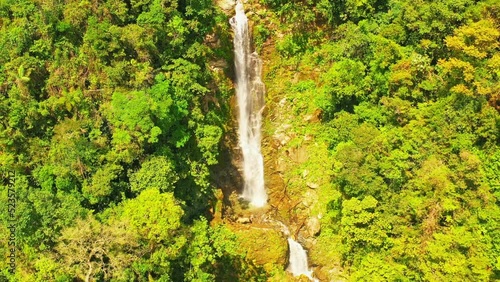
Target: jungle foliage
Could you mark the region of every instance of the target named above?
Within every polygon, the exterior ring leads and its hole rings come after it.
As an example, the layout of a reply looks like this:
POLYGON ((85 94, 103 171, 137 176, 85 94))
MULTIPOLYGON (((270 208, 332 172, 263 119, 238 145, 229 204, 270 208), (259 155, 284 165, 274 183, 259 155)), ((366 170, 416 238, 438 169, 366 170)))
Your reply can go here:
MULTIPOLYGON (((339 257, 347 279, 355 281, 491 281, 500 279, 500 152, 499 148, 500 136, 500 7, 497 1, 408 1, 404 0, 334 1, 327 0, 291 1, 262 0, 277 16, 283 37, 275 42, 282 61, 278 68, 288 70, 290 77, 301 77, 290 83, 282 90, 300 114, 313 112, 315 108, 321 109, 321 125, 319 130, 305 126, 309 134, 314 133, 317 141, 328 143, 330 155, 322 157, 332 160, 330 184, 324 194, 332 195, 325 205, 322 230, 313 259, 329 261, 323 257, 339 257)), ((269 79, 276 79, 280 72, 269 72, 269 79)))
POLYGON ((0 280, 26 281, 200 281, 227 279, 232 275, 243 279, 251 267, 237 246, 233 233, 223 226, 211 227, 205 217, 210 218, 209 209, 214 203, 214 188, 210 183, 210 168, 218 162, 220 142, 229 114, 227 80, 209 67, 210 60, 231 59, 231 44, 209 45, 207 38, 215 34, 225 43, 229 37, 227 16, 215 8, 212 1, 155 0, 107 1, 8 0, 0 2, 0 163, 2 170, 2 190, 0 200, 6 211, 9 200, 7 183, 13 180, 16 194, 16 275, 9 273, 8 213, 1 211, 0 280))
MULTIPOLYGON (((2 187, 0 197, 3 208, 9 206, 9 188, 16 190, 16 274, 9 273, 8 256, 9 213, 0 212, 0 281, 266 281, 270 276, 284 277, 282 264, 268 271, 248 259, 235 234, 224 225, 211 223, 211 210, 216 204, 213 167, 220 161, 221 145, 230 117, 229 101, 232 91, 226 73, 215 72, 209 63, 223 59, 230 64, 232 55, 228 18, 211 0, 0 0, 0 159, 2 187)), ((279 23, 261 20, 254 28, 256 49, 274 48, 278 54, 270 64, 301 75, 288 81, 271 70, 264 80, 284 84, 284 90, 295 104, 294 113, 320 111, 320 123, 313 134, 316 142, 326 142, 329 154, 319 155, 317 162, 333 164, 326 175, 329 184, 320 187, 324 209, 312 262, 328 270, 314 254, 320 254, 323 261, 341 261, 342 278, 354 281, 487 281, 500 280, 500 6, 497 1, 449 0, 259 0, 264 13, 279 23)))

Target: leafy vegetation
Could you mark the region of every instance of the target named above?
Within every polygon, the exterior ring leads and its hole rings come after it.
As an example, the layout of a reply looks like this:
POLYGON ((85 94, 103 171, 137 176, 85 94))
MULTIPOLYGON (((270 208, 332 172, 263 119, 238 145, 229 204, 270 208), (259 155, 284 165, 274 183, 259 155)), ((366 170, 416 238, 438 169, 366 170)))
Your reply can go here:
MULTIPOLYGON (((212 1, 154 0, 53 1, 31 0, 0 0, 0 162, 2 177, 0 201, 7 208, 10 188, 16 190, 16 273, 9 273, 9 213, 0 212, 0 281, 281 281, 294 279, 285 275, 287 244, 279 231, 239 227, 222 211, 245 214, 236 203, 231 207, 214 184, 215 168, 224 168, 224 137, 230 137, 232 85, 229 80, 232 55, 228 18, 212 1)), ((316 275, 323 281, 492 281, 500 279, 500 33, 499 5, 497 1, 407 0, 309 0, 305 1, 261 0, 250 2, 255 48, 264 55, 265 80, 268 90, 264 145, 265 160, 275 160, 285 187, 270 187, 270 206, 283 208, 276 212, 300 238, 307 218, 314 216, 321 219, 321 230, 305 239, 316 275)))
POLYGON ((296 212, 322 215, 322 231, 311 253, 312 262, 323 269, 325 279, 345 279, 355 281, 492 281, 500 278, 498 221, 500 214, 498 155, 500 137, 498 44, 500 37, 498 3, 491 1, 294 1, 290 3, 264 1, 281 19, 280 26, 285 35, 276 44, 279 58, 267 75, 274 101, 282 101, 276 110, 291 125, 290 140, 282 149, 291 155, 294 151, 306 150, 311 159, 301 164, 298 170, 285 172, 285 177, 292 197, 309 199, 311 194, 303 189, 311 179, 319 184, 319 202, 311 208, 297 207, 296 212), (319 126, 309 117, 320 109, 322 118, 319 126), (321 179, 304 172, 318 171, 318 165, 325 176, 321 179), (275 86, 283 77, 288 77, 289 84, 275 86), (310 142, 299 141, 298 150, 296 140, 314 137, 310 142), (289 5, 298 5, 302 8, 292 9, 289 5), (310 15, 301 14, 307 10, 310 15))
MULTIPOLYGON (((211 61, 231 57, 231 46, 207 46, 207 36, 228 37, 227 16, 215 8, 211 1, 112 1, 1 1, 0 6, 0 117, 0 162, 3 172, 15 172, 17 229, 16 234, 17 251, 15 276, 8 272, 8 260, 1 259, 2 278, 14 281, 71 281, 75 279, 90 281, 202 281, 220 279, 230 273, 244 275, 246 259, 238 248, 231 232, 223 226, 209 226, 204 218, 212 204, 215 187, 210 184, 210 168, 218 162, 219 146, 229 114, 227 100, 231 93, 218 73, 209 67, 211 61)), ((2 211, 2 234, 7 234, 8 218, 2 211)), ((7 186, 3 185, 1 201, 7 206, 7 186)), ((3 258, 8 256, 7 242, 0 249, 3 258)))

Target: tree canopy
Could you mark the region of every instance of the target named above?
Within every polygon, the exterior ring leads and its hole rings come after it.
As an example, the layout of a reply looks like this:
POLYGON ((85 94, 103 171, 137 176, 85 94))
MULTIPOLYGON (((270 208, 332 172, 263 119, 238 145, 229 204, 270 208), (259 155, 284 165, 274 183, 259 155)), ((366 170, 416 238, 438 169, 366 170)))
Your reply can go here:
MULTIPOLYGON (((263 221, 243 228, 234 218, 244 213, 238 200, 228 195, 239 189, 229 155, 238 153, 234 127, 232 47, 228 13, 211 0, 0 0, 0 202, 4 209, 0 214, 0 281, 282 281, 295 279, 286 275, 286 245, 264 249, 274 255, 249 254, 249 240, 259 239, 261 243, 280 244, 280 230, 266 233, 263 221), (9 273, 9 236, 15 236, 16 272, 9 273), (14 217, 16 228, 12 235, 9 228, 14 217), (231 188, 220 192, 224 183, 231 188)), ((293 235, 306 246, 315 272, 324 281, 493 281, 500 280, 500 6, 498 1, 446 0, 248 0, 254 49, 262 53, 267 90, 263 142, 267 186, 277 176, 285 184, 270 188, 270 209, 256 214, 284 219, 298 231, 293 235), (314 216, 321 228, 304 235, 314 216), (290 207, 277 211, 288 200, 290 207)))

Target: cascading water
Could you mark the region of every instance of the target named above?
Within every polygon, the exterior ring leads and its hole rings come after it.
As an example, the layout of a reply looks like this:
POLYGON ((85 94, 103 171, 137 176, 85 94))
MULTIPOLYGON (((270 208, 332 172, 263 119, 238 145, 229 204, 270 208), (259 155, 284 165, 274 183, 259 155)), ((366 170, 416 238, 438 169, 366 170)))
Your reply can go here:
POLYGON ((284 235, 288 237, 289 253, 289 264, 287 270, 295 276, 305 275, 312 281, 316 282, 320 281, 317 279, 312 277, 313 271, 308 268, 308 261, 307 254, 303 247, 299 243, 292 239, 290 232, 288 228, 285 224, 280 221, 271 219, 266 219, 265 222, 278 226, 280 230, 284 235))
MULTIPOLYGON (((263 158, 261 152, 261 135, 262 113, 265 106, 264 100, 265 88, 261 80, 261 71, 262 63, 256 52, 251 53, 248 25, 248 20, 244 11, 243 5, 239 0, 236 5, 236 15, 230 19, 230 23, 234 31, 234 51, 235 55, 236 89, 237 100, 239 109, 238 123, 239 143, 242 150, 243 160, 243 167, 244 187, 242 197, 249 201, 252 206, 257 207, 263 207, 267 202, 267 195, 264 185, 264 181, 263 158)), ((312 270, 308 269, 307 254, 300 244, 289 237, 288 242, 290 250, 290 257, 288 270, 295 276, 304 275, 308 277, 313 281, 319 281, 312 277, 312 270)), ((279 225, 286 236, 290 236, 289 230, 283 223, 276 221, 279 225)))
POLYGON ((311 281, 319 281, 312 277, 312 271, 308 267, 307 253, 306 252, 301 245, 290 237, 289 236, 288 241, 290 254, 289 259, 289 265, 287 270, 295 276, 306 275, 311 281))
POLYGON ((250 51, 250 40, 248 28, 248 20, 245 14, 242 3, 238 1, 235 9, 237 14, 229 21, 234 31, 234 46, 236 81, 236 92, 239 111, 238 124, 239 122, 239 144, 242 150, 243 160, 243 169, 244 187, 242 197, 250 202, 250 206, 261 207, 267 203, 267 195, 264 185, 264 179, 263 158, 261 152, 261 134, 262 112, 264 108, 264 97, 265 87, 261 80, 261 61, 256 53, 250 51))

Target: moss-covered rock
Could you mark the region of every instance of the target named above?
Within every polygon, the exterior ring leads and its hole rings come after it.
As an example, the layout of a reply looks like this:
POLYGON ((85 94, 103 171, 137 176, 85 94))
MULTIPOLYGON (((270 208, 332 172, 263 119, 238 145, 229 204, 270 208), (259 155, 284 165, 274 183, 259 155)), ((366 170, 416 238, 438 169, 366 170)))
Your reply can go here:
POLYGON ((230 228, 237 234, 241 247, 246 251, 247 259, 252 261, 257 265, 261 265, 268 273, 273 272, 276 268, 280 268, 284 269, 288 263, 288 245, 287 240, 280 231, 268 228, 258 227, 243 227, 240 225, 235 225, 230 228))

